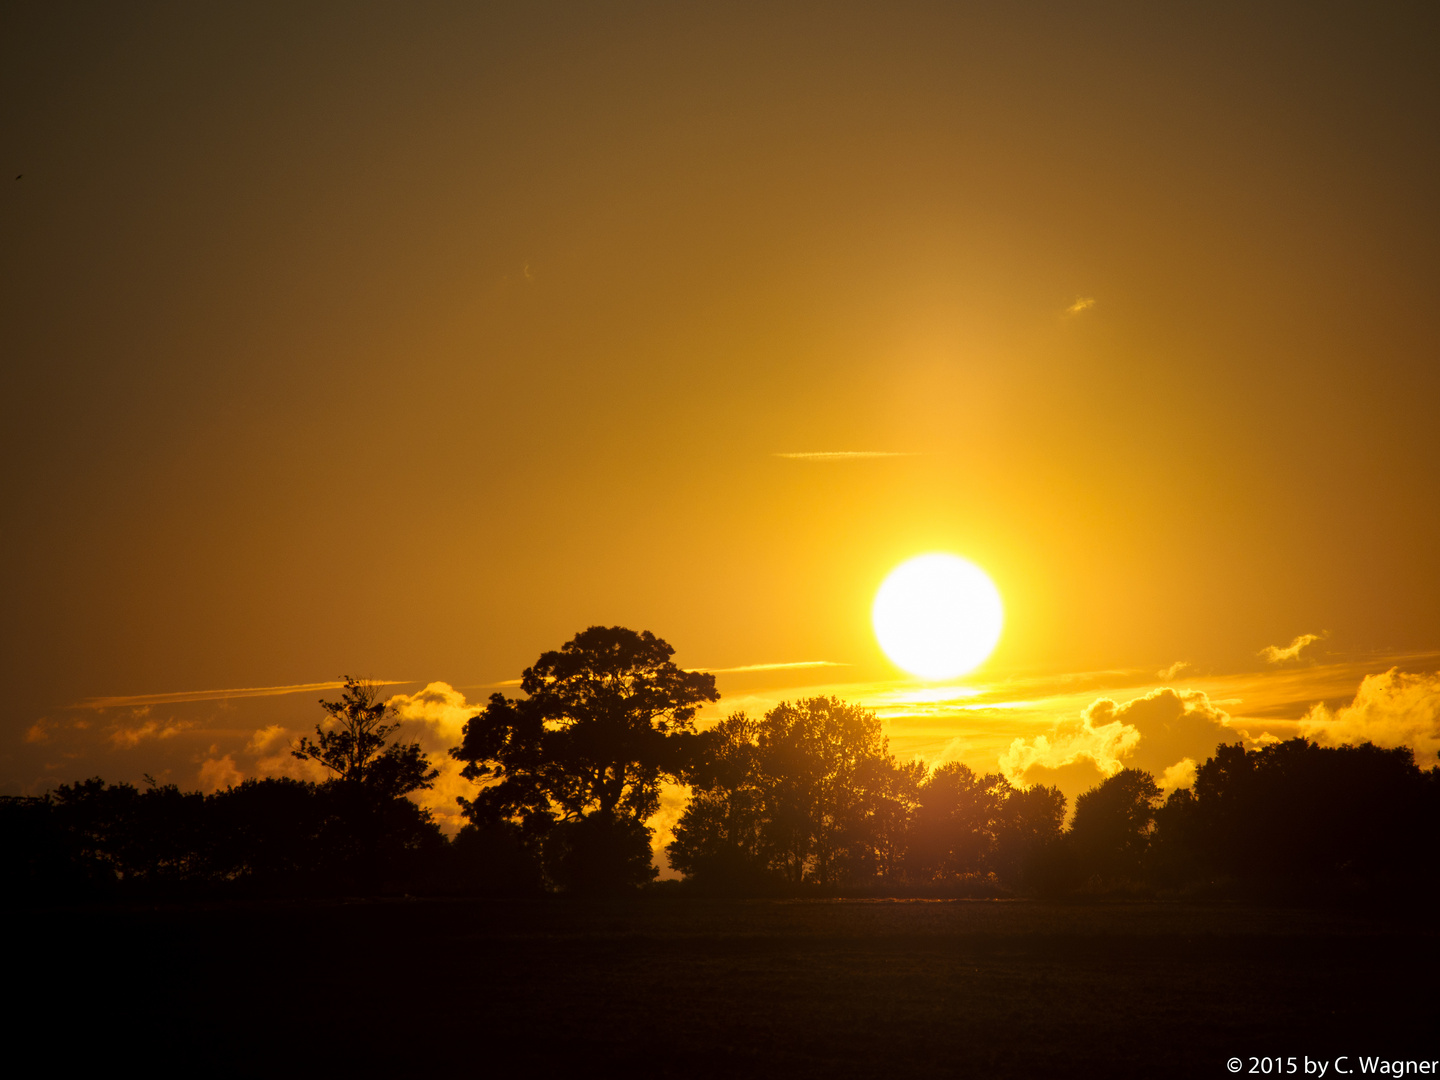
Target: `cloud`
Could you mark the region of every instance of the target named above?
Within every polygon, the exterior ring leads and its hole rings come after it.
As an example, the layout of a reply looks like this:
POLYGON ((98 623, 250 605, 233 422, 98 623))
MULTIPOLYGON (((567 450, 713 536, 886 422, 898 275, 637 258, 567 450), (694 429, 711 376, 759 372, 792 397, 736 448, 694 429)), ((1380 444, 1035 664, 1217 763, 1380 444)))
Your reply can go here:
POLYGON ((1180 788, 1188 788, 1194 784, 1197 773, 1197 763, 1193 758, 1187 757, 1166 768, 1158 779, 1158 783, 1162 790, 1168 791, 1180 788))
POLYGON ((1298 660, 1303 650, 1308 646, 1324 638, 1327 634, 1323 632, 1319 634, 1303 634, 1296 637, 1289 646, 1283 648, 1276 646, 1267 646, 1257 654, 1270 663, 1277 664, 1298 660))
POLYGON ((1016 738, 999 761, 1002 772, 1018 786, 1029 786, 1037 781, 1031 774, 1038 770, 1055 770, 1087 761, 1103 776, 1112 775, 1123 768, 1120 758, 1129 754, 1141 738, 1136 729, 1117 720, 1096 726, 1090 708, 1079 720, 1060 720, 1050 735, 1042 734, 1029 739, 1016 738))
POLYGON ((832 667, 845 667, 850 665, 841 662, 823 661, 804 661, 798 662, 765 663, 723 668, 711 668, 705 667, 684 669, 693 672, 704 672, 714 674, 734 673, 832 667))
POLYGON ((920 755, 920 760, 924 761, 928 770, 932 771, 950 762, 958 762, 963 761, 969 748, 969 741, 959 736, 950 738, 939 751, 930 755, 920 755))
POLYGON ((333 774, 321 764, 312 759, 298 759, 291 754, 287 746, 283 751, 269 756, 260 757, 255 763, 255 771, 258 776, 269 778, 287 777, 293 779, 318 783, 324 782, 332 778, 333 774))
POLYGON ((456 797, 473 798, 480 786, 460 775, 463 765, 449 756, 449 750, 461 741, 464 725, 478 711, 478 707, 467 702, 464 694, 444 682, 432 682, 413 695, 396 694, 388 702, 403 725, 400 736, 412 738, 429 756, 431 763, 440 773, 431 789, 416 792, 412 797, 423 808, 430 810, 444 831, 453 835, 465 824, 456 797))
MULTIPOLYGON (((443 682, 433 682, 414 694, 395 694, 387 702, 401 726, 397 738, 417 743, 440 773, 433 788, 413 793, 412 800, 432 812, 443 830, 452 835, 464 824, 455 797, 472 797, 479 787, 459 775, 462 764, 449 757, 449 749, 459 743, 465 722, 478 710, 466 701, 464 694, 443 682)), ((255 775, 266 777, 286 777, 320 783, 332 778, 332 773, 317 761, 296 759, 289 751, 296 733, 282 725, 272 724, 255 730, 247 742, 246 751, 258 756, 254 763, 255 775)), ((222 763, 229 760, 231 770, 236 768, 228 756, 202 766, 202 781, 217 784, 231 775, 222 769, 222 763)))
POLYGON ((247 747, 248 752, 259 755, 264 754, 283 742, 288 747, 291 739, 289 730, 281 725, 277 724, 272 724, 263 728, 256 730, 249 740, 247 747))
MULTIPOLYGON (((163 722, 151 719, 136 727, 127 727, 117 726, 110 731, 109 738, 114 746, 121 749, 130 749, 151 738, 161 740, 173 737, 185 730, 195 726, 195 721, 168 720, 163 722)), ((139 715, 144 715, 149 709, 140 711, 139 715)))
POLYGON ((1100 698, 1084 709, 1079 718, 1057 721, 1049 734, 1014 739, 1000 759, 1000 768, 1011 781, 1022 787, 1042 783, 1076 786, 1089 777, 1088 786, 1129 766, 1144 769, 1176 786, 1193 770, 1196 758, 1208 756, 1228 733, 1229 714, 1217 706, 1202 691, 1160 688, 1121 705, 1108 698, 1100 698))
POLYGON ((818 451, 816 452, 794 452, 776 453, 772 456, 785 459, 824 462, 835 462, 904 457, 922 456, 916 452, 852 451, 818 451))
MULTIPOLYGON (((244 776, 238 769, 229 753, 220 758, 211 757, 201 763, 199 770, 198 782, 201 790, 210 793, 238 785, 244 780, 244 776)), ((210 753, 214 755, 216 748, 212 747, 210 753)))
POLYGON ((1354 745, 1368 741, 1383 747, 1407 746, 1413 749, 1418 763, 1425 769, 1436 763, 1436 756, 1440 751, 1440 674, 1408 674, 1393 668, 1383 673, 1368 675, 1362 681, 1351 703, 1332 710, 1323 703, 1314 705, 1298 725, 1300 734, 1322 745, 1354 745))
MULTIPOLYGON (((176 692, 143 695, 100 697, 89 698, 74 708, 103 709, 115 707, 129 707, 188 702, 195 702, 282 695, 306 692, 331 690, 343 687, 344 681, 331 681, 327 682, 268 687, 176 692)), ((390 680, 367 680, 378 686, 399 685, 404 681, 390 680)))
POLYGON ((1073 316, 1083 312, 1095 306, 1096 300, 1091 297, 1079 297, 1066 309, 1065 313, 1070 316, 1073 316))
POLYGON ((1163 680, 1174 680, 1181 672, 1192 669, 1193 665, 1186 661, 1176 661, 1172 665, 1157 672, 1157 677, 1163 680))
POLYGON ((686 807, 691 791, 687 786, 665 783, 660 786, 658 809, 646 822, 652 832, 651 839, 652 857, 654 864, 661 868, 661 879, 678 878, 679 874, 670 869, 664 848, 674 840, 674 829, 686 807))

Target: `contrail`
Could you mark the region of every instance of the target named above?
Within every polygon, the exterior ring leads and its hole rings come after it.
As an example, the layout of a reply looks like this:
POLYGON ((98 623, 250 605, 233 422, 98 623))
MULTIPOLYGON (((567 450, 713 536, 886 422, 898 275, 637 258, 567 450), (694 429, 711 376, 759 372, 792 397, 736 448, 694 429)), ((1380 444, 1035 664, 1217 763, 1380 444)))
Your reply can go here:
MULTIPOLYGON (((342 681, 328 681, 307 684, 267 687, 175 692, 141 695, 98 697, 87 699, 74 708, 100 709, 119 707, 271 696, 336 689, 347 685, 342 681)), ((366 680, 377 685, 399 685, 405 682, 400 680, 366 680)))

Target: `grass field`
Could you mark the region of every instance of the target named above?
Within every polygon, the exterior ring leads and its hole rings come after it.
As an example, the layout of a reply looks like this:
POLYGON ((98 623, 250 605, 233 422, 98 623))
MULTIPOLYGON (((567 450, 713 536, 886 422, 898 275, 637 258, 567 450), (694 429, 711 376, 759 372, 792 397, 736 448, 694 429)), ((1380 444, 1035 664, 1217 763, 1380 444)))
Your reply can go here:
POLYGON ((1432 917, 1298 909, 1147 904, 1061 905, 1008 901, 717 901, 656 897, 615 903, 391 901, 28 913, 17 970, 28 989, 15 1030, 53 1066, 141 1061, 162 1074, 555 1076, 572 1075, 858 1077, 1230 1076, 1227 1059, 1265 1057, 1331 1062, 1342 1054, 1359 1075, 1358 1054, 1440 1058, 1434 979, 1440 953, 1432 917))

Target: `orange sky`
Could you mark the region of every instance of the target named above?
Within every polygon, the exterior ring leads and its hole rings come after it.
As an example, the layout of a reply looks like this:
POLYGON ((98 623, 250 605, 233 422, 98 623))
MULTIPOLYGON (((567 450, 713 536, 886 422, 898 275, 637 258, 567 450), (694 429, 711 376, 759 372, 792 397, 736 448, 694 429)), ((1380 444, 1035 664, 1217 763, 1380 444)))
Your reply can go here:
POLYGON ((314 725, 321 692, 77 708, 92 700, 321 683, 349 672, 449 687, 469 703, 593 622, 653 630, 691 667, 818 661, 843 666, 722 675, 722 710, 825 689, 889 709, 895 748, 997 768, 1015 740, 1099 738, 1067 729, 1099 697, 1125 703, 1163 685, 1204 695, 1228 716, 1298 724, 1316 702, 1349 703, 1378 731, 1427 733, 1440 711, 1429 682, 1362 686, 1364 676, 1440 670, 1438 318, 1436 13, 1288 5, 733 5, 255 5, 220 10, 137 4, 119 10, 9 4, 0 19, 1 274, 6 702, 0 709, 0 788, 25 792, 89 774, 136 781, 145 770, 191 787, 261 770, 288 733, 314 725), (1010 620, 996 657, 969 682, 991 707, 907 715, 867 623, 872 594, 890 567, 922 550, 954 550, 990 571, 1010 620), (1296 657, 1271 665, 1260 650, 1325 632, 1296 657))

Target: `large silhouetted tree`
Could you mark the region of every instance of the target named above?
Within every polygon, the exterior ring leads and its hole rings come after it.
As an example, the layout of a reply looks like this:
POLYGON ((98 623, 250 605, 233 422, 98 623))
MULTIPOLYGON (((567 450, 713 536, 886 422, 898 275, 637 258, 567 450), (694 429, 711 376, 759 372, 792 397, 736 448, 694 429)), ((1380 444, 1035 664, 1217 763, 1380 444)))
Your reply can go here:
POLYGON ((794 885, 806 882, 822 885, 862 884, 894 875, 899 867, 923 765, 899 766, 890 754, 878 718, 866 710, 831 698, 815 698, 794 703, 782 703, 757 721, 737 713, 718 726, 713 760, 695 779, 696 794, 677 825, 675 840, 667 850, 672 865, 684 874, 717 886, 769 877, 794 885))
POLYGON ((462 801, 467 816, 480 829, 493 829, 513 821, 544 848, 548 873, 557 885, 577 890, 615 888, 652 878, 647 820, 658 808, 661 780, 686 778, 700 758, 706 740, 694 729, 694 717, 701 704, 719 699, 712 674, 682 670, 672 660, 674 649, 650 633, 597 625, 578 634, 558 650, 544 653, 521 677, 522 699, 493 694, 485 709, 466 723, 461 744, 451 754, 465 764, 462 775, 486 785, 473 800, 462 801))
POLYGON ((1240 744, 1221 745, 1198 769, 1193 792, 1176 792, 1157 815, 1157 845, 1165 854, 1165 873, 1173 879, 1238 880, 1302 892, 1320 883, 1353 884, 1431 872, 1429 860, 1416 858, 1440 825, 1440 770, 1420 771, 1409 748, 1383 748, 1367 743, 1356 746, 1323 747, 1299 738, 1247 750, 1240 744))
POLYGON ((995 829, 995 846, 989 864, 1002 881, 1015 886, 1030 887, 1037 884, 1037 873, 1061 838, 1067 800, 1057 787, 1038 785, 1022 790, 1006 785, 1006 795, 1000 804, 995 829))
POLYGON ((1161 792, 1151 773, 1126 767, 1077 797, 1075 817, 1070 829, 1069 841, 1083 873, 1109 879, 1137 878, 1142 869, 1161 792))
POLYGON ((1060 838, 1064 818, 1065 798, 1056 788, 1037 786, 1021 791, 998 773, 978 776, 964 763, 947 763, 934 770, 919 788, 919 805, 912 821, 907 868, 909 878, 922 882, 941 882, 964 874, 992 873, 1008 885, 1025 885, 1035 860, 1060 838))
POLYGON ((1012 788, 1000 775, 977 776, 967 765, 952 761, 935 769, 920 786, 918 806, 911 826, 908 867, 911 876, 923 880, 939 880, 988 868, 995 844, 1000 808, 1012 788))

